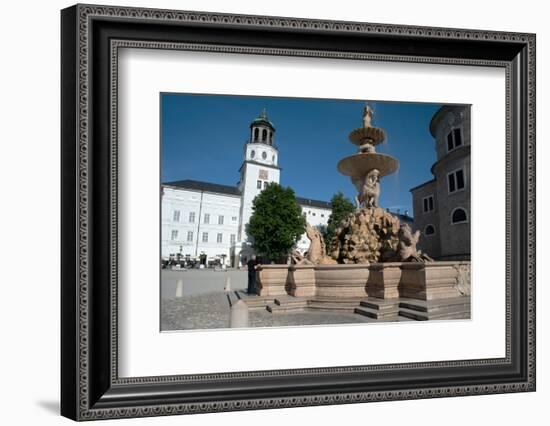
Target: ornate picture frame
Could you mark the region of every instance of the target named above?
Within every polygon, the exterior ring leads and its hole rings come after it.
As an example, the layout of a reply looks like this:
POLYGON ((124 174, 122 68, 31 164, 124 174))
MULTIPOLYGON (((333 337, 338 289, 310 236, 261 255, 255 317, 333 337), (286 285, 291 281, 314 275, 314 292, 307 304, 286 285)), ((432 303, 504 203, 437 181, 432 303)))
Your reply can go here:
POLYGON ((257 409, 531 391, 535 390, 535 34, 517 33, 253 16, 87 5, 76 5, 61 11, 62 99, 62 233, 61 332, 62 336, 61 414, 75 420, 85 420, 257 409), (341 366, 301 369, 122 378, 118 375, 117 204, 119 198, 117 182, 117 90, 120 77, 117 73, 118 48, 164 49, 378 61, 496 67, 506 70, 506 341, 506 357, 434 362, 341 366))

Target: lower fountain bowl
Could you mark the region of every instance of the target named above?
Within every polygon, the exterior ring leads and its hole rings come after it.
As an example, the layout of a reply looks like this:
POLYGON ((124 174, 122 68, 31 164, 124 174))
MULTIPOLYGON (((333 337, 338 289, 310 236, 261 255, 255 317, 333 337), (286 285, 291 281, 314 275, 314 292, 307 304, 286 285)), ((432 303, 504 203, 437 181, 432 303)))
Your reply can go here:
POLYGON ((377 169, 380 173, 380 177, 391 174, 398 170, 399 166, 398 160, 391 156, 379 153, 359 153, 343 158, 337 165, 339 172, 347 176, 365 176, 370 170, 377 169))

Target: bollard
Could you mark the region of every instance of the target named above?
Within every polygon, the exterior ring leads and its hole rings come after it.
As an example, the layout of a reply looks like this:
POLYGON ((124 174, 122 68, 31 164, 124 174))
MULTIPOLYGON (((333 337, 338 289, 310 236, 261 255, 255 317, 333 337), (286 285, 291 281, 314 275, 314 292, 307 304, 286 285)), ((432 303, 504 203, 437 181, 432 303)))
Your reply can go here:
POLYGON ((231 279, 230 275, 226 275, 225 280, 224 291, 226 292, 230 292, 231 290, 231 279))
POLYGON ((249 326, 249 308, 243 300, 239 300, 231 306, 230 319, 230 328, 240 328, 249 326))
POLYGON ((181 278, 179 279, 178 280, 176 286, 176 291, 175 296, 176 298, 180 298, 183 297, 183 279, 181 278))

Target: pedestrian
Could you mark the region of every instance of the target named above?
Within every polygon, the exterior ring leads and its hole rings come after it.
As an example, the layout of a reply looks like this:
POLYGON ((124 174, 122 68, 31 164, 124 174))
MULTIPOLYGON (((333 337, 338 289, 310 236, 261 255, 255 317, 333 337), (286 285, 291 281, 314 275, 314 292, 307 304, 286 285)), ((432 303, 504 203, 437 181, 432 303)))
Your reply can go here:
POLYGON ((248 283, 247 294, 249 295, 256 294, 256 267, 257 263, 255 254, 254 256, 253 254, 250 259, 247 263, 248 275, 248 283))

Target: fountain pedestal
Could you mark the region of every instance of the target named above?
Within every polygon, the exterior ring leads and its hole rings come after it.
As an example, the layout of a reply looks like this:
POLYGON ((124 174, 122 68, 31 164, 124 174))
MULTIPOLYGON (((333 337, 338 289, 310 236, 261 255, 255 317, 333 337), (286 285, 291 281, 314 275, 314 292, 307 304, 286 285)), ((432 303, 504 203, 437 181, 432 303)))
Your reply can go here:
POLYGON ((256 274, 256 280, 258 295, 264 297, 273 296, 287 295, 287 288, 286 288, 288 273, 288 265, 259 265, 256 274))
POLYGON ((367 292, 369 297, 374 297, 384 299, 395 299, 400 297, 399 286, 401 279, 402 272, 401 268, 402 262, 389 262, 385 263, 381 263, 371 264, 369 268, 370 272, 369 279, 367 283, 367 292))
POLYGON ((424 300, 428 301, 433 300, 466 296, 470 296, 470 262, 444 261, 436 262, 414 263, 403 263, 401 267, 402 273, 400 288, 401 297, 424 300))
POLYGON ((311 297, 315 296, 316 292, 314 265, 292 265, 289 269, 288 281, 287 286, 289 294, 296 297, 311 297))

